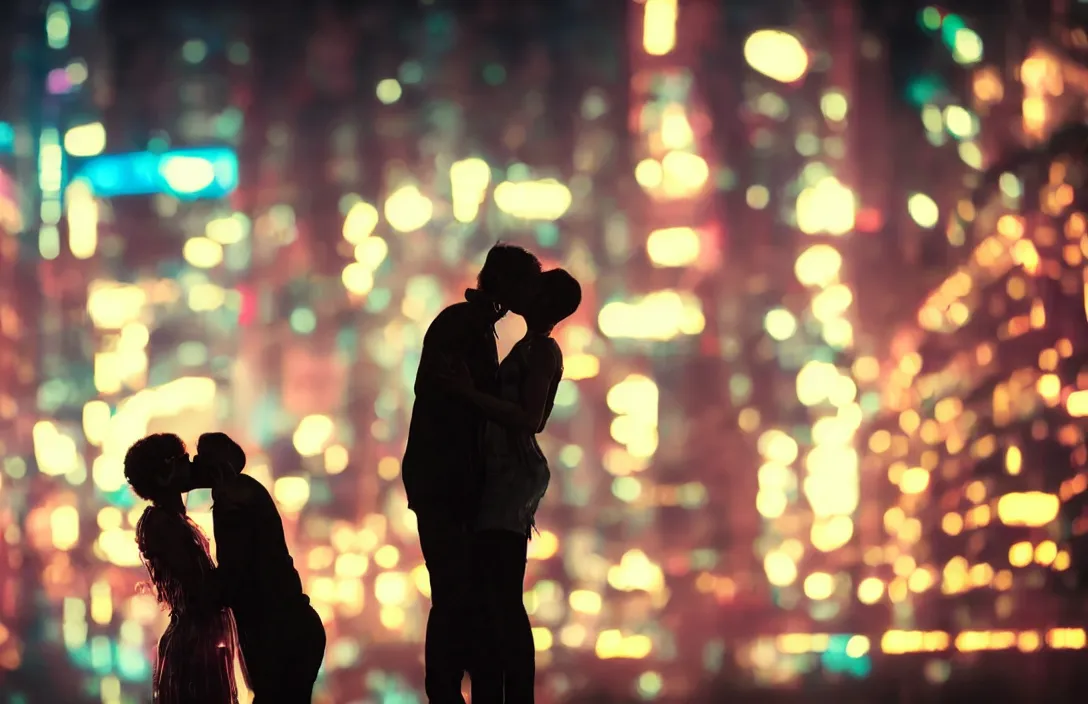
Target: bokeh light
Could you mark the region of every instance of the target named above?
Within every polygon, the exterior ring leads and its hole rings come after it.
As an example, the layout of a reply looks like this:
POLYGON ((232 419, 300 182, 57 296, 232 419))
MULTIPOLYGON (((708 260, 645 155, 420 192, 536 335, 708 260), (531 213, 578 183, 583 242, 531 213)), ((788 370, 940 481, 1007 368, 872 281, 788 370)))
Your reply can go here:
MULTIPOLYGON (((48 3, 18 47, 0 112, 0 429, 0 688, 15 702, 147 702, 156 641, 168 621, 146 589, 133 529, 144 505, 124 485, 123 452, 145 433, 228 431, 247 447, 250 472, 275 498, 299 572, 330 637, 315 702, 423 702, 421 656, 431 587, 399 476, 422 340, 429 322, 468 287, 496 239, 526 246, 582 281, 583 307, 554 332, 566 359, 549 427, 539 438, 554 474, 530 547, 523 599, 532 621, 541 702, 731 701, 723 690, 867 681, 882 669, 935 689, 997 650, 1020 656, 1086 649, 1088 638, 1070 603, 1082 602, 1088 544, 1087 206, 1082 116, 1088 73, 1075 57, 1088 41, 1076 28, 1049 43, 1007 40, 985 21, 924 7, 913 30, 928 42, 925 57, 895 57, 895 34, 860 3, 752 3, 740 8, 664 0, 544 5, 524 15, 426 3, 408 10, 305 11, 305 23, 252 17, 253 27, 195 8, 166 32, 126 25, 95 0, 48 3)), ((192 519, 210 533, 210 496, 196 491, 186 498, 192 519)), ((501 354, 524 332, 513 315, 497 328, 501 354)))

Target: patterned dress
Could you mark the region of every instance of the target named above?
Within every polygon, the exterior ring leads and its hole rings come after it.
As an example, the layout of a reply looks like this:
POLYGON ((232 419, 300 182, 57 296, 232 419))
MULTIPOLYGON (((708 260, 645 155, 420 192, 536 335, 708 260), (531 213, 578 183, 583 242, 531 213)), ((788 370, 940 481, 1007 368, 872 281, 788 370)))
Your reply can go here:
MULTIPOLYGON (((508 530, 528 536, 535 524, 535 514, 550 484, 550 472, 547 461, 537 442, 535 433, 512 429, 494 422, 488 422, 484 430, 484 488, 477 526, 477 530, 508 530)), ((523 385, 528 375, 530 353, 533 345, 547 345, 554 354, 559 354, 557 344, 547 336, 530 334, 516 344, 499 366, 499 395, 502 399, 520 404, 523 385)), ((562 373, 560 368, 552 382, 545 415, 545 422, 550 413, 562 373)))
POLYGON ((237 704, 238 695, 234 674, 234 666, 237 641, 233 618, 229 610, 221 606, 207 538, 185 514, 152 505, 147 508, 136 525, 137 542, 157 598, 170 612, 170 623, 160 640, 153 684, 155 701, 160 704, 237 704))

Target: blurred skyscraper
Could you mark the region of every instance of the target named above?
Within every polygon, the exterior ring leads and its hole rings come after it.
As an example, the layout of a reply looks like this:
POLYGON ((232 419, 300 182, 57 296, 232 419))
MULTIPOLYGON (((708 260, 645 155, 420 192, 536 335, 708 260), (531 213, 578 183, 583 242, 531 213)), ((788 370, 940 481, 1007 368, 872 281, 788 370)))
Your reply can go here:
MULTIPOLYGON (((720 14, 708 6, 648 1, 633 19, 643 46, 634 44, 632 126, 637 132, 635 176, 644 193, 647 269, 638 275, 644 291, 674 290, 659 299, 647 295, 637 331, 666 324, 690 330, 693 358, 672 370, 668 360, 678 341, 643 347, 659 386, 661 415, 674 402, 688 422, 660 433, 661 447, 647 479, 693 477, 676 495, 706 490, 710 515, 679 514, 668 522, 695 538, 719 549, 688 553, 695 598, 720 605, 713 617, 691 627, 737 634, 806 633, 849 628, 858 553, 860 481, 852 438, 860 423, 867 364, 854 365, 867 343, 855 331, 853 260, 859 231, 877 232, 883 217, 880 188, 860 184, 859 165, 887 168, 887 162, 860 147, 878 140, 880 112, 859 97, 863 88, 884 89, 878 41, 863 35, 854 3, 837 2, 824 14, 786 3, 741 3, 720 14)), ((827 640, 801 638, 786 649, 810 668, 829 647, 827 640)), ((704 658, 729 643, 710 637, 704 647, 704 658)))
POLYGON ((1078 586, 1076 557, 1085 527, 1080 512, 1086 483, 1084 438, 1079 424, 1085 339, 1084 274, 1085 220, 1080 196, 1086 176, 1083 117, 1085 100, 1084 67, 1071 57, 1083 32, 1060 26, 1016 33, 1001 44, 1006 65, 982 63, 971 74, 973 118, 979 120, 988 168, 971 199, 962 199, 945 220, 954 267, 918 310, 916 322, 898 333, 886 371, 885 405, 896 412, 883 427, 874 427, 869 438, 873 472, 886 475, 899 498, 883 516, 891 550, 899 553, 888 592, 900 625, 961 632, 942 644, 899 639, 888 648, 977 650, 992 649, 1084 648, 1084 630, 1065 627, 1080 619, 1066 589, 1078 586))

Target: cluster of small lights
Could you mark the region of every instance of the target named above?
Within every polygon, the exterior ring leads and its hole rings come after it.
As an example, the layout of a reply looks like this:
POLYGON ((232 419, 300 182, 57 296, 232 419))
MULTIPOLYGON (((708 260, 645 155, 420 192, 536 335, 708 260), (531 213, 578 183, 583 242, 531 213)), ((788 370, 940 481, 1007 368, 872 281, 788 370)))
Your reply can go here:
MULTIPOLYGON (((950 138, 959 159, 971 173, 981 170, 984 165, 983 152, 979 142, 982 124, 979 115, 1004 100, 1004 84, 1000 73, 993 66, 978 66, 973 72, 971 103, 974 109, 965 107, 937 80, 927 76, 916 78, 908 88, 908 98, 918 106, 927 141, 938 148, 948 145, 950 138)), ((919 22, 924 29, 938 34, 957 62, 968 67, 977 66, 983 57, 982 42, 977 33, 965 25, 963 19, 956 15, 943 13, 934 7, 927 7, 919 15, 919 22)), ((907 195, 906 203, 908 213, 914 222, 924 230, 934 229, 940 224, 942 200, 937 194, 915 192, 907 195)), ((949 222, 947 234, 949 241, 957 247, 965 243, 960 219, 952 218, 949 222)), ((968 220, 973 217, 970 202, 964 201, 956 205, 957 215, 968 220)))
MULTIPOLYGON (((849 545, 855 536, 854 518, 860 502, 859 458, 853 440, 864 419, 856 371, 873 366, 842 364, 855 351, 854 331, 851 316, 855 293, 846 281, 843 244, 855 228, 858 196, 835 175, 843 156, 839 138, 848 127, 849 97, 836 87, 828 87, 821 95, 819 109, 828 135, 822 139, 812 134, 815 150, 798 140, 797 150, 809 158, 797 178, 796 199, 787 217, 801 234, 802 248, 794 263, 794 275, 807 294, 803 310, 777 306, 766 312, 763 322, 766 335, 774 342, 776 362, 784 369, 795 370, 795 402, 811 420, 808 426, 777 424, 773 416, 762 417, 755 407, 741 411, 741 429, 756 434, 760 461, 756 507, 765 522, 764 534, 757 545, 768 582, 777 589, 776 603, 790 609, 806 598, 809 614, 818 622, 839 617, 852 601, 850 574, 832 566, 839 564, 831 555, 849 545)), ((760 30, 749 36, 744 49, 748 65, 765 76, 785 85, 799 81, 810 73, 809 52, 790 31, 760 30)), ((765 208, 769 194, 748 190, 749 207, 765 208)), ((859 660, 869 652, 866 646, 853 645, 845 650, 859 660)))
MULTIPOLYGON (((1076 584, 1065 577, 1084 568, 1073 561, 1074 547, 1088 531, 1088 522, 1077 515, 1088 485, 1088 448, 1080 419, 1088 415, 1082 334, 1088 314, 1088 223, 1072 184, 1083 177, 1083 153, 1053 155, 1044 148, 1043 180, 1033 183, 1031 171, 1002 173, 982 202, 961 201, 948 221, 949 243, 957 247, 970 243, 960 265, 934 288, 919 310, 915 324, 899 333, 885 371, 885 406, 893 415, 869 434, 866 468, 884 473, 898 496, 882 516, 887 542, 866 552, 864 561, 875 573, 863 582, 857 596, 868 604, 887 598, 903 618, 914 618, 940 594, 950 598, 976 589, 994 592, 993 608, 983 612, 960 607, 959 622, 971 628, 990 628, 1034 618, 1025 593, 1045 602, 1048 584, 1076 584), (1038 189, 1030 200, 1023 197, 1027 188, 1038 189), (1038 210, 1027 210, 1025 202, 1037 203, 1038 210)), ((1060 95, 1045 79, 1061 69, 1055 56, 1035 51, 1020 71, 1026 99, 1023 116, 1025 133, 1042 139, 1058 126, 1047 118, 1060 95)), ((1043 641, 1053 648, 1085 648, 1083 631, 1055 628, 1046 634, 1008 630, 959 634, 956 649, 1038 649, 1043 641)), ((979 69, 974 84, 979 99, 1005 91, 986 69, 979 69)), ((910 212, 921 225, 936 226, 934 209, 916 199, 910 212)), ((1088 84, 1066 87, 1083 96, 1088 84)))

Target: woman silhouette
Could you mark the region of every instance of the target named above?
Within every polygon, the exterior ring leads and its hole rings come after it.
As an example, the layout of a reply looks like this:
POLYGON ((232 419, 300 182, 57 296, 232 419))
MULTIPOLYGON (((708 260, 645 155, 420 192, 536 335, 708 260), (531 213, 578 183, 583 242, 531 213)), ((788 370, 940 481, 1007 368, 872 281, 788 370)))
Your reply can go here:
POLYGON ((155 701, 161 704, 234 704, 238 701, 234 672, 236 636, 232 615, 220 602, 208 541, 201 531, 186 515, 181 493, 190 483, 190 462, 184 443, 173 434, 154 434, 137 441, 127 452, 124 463, 125 476, 135 493, 151 503, 144 511, 136 526, 137 543, 157 598, 170 612, 170 623, 160 640, 153 684, 155 701))

